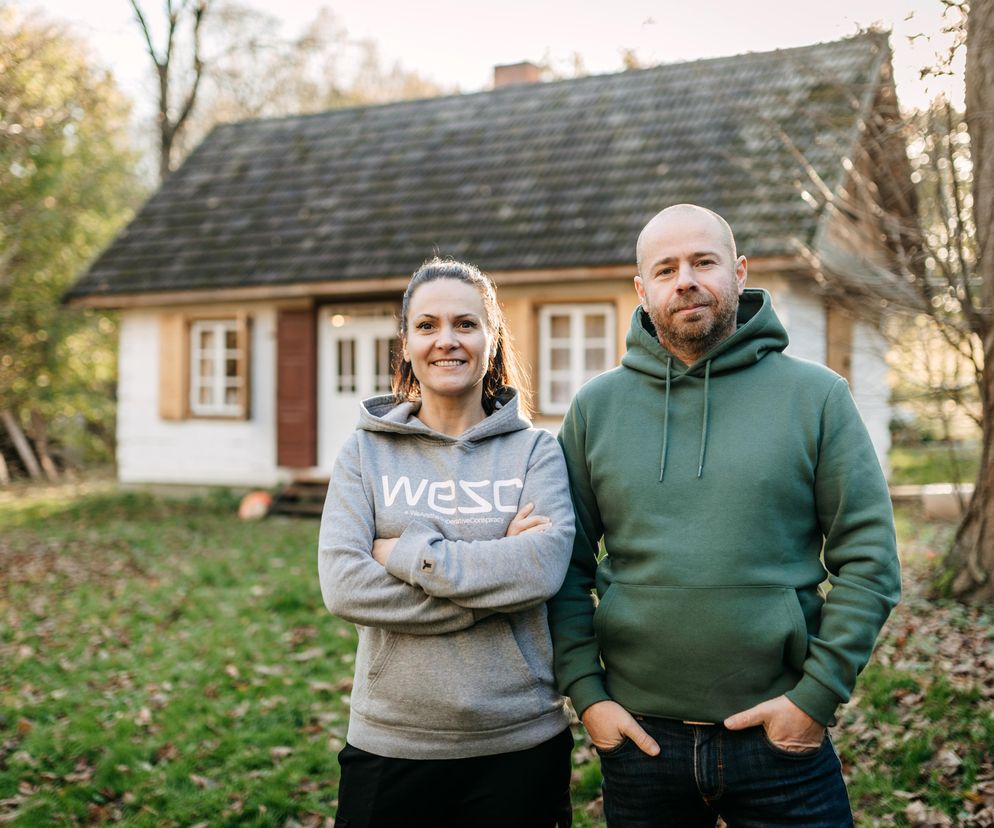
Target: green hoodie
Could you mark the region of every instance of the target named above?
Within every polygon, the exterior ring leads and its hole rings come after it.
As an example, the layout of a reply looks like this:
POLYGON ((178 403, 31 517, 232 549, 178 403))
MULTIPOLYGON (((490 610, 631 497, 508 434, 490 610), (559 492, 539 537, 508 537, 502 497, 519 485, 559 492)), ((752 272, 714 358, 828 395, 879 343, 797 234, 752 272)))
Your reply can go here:
POLYGON ((557 679, 579 714, 596 701, 614 699, 631 712, 674 719, 715 722, 783 693, 818 722, 831 723, 838 705, 846 701, 901 590, 890 496, 874 451, 844 379, 825 367, 782 354, 788 339, 765 291, 747 289, 741 297, 737 331, 688 367, 661 346, 643 309, 634 313, 621 366, 585 384, 572 403, 559 436, 566 457, 577 527, 571 564, 563 587, 550 604, 557 679), (607 555, 598 563, 598 544, 603 539, 607 555))

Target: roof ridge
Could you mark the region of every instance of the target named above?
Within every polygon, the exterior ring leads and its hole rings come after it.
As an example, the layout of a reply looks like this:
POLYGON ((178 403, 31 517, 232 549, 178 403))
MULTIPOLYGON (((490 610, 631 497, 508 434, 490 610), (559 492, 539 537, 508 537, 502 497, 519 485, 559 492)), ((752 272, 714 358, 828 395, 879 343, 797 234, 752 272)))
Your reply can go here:
POLYGON ((760 51, 750 51, 733 54, 661 63, 642 68, 590 74, 571 78, 564 78, 530 84, 520 84, 504 87, 382 102, 333 107, 316 112, 268 116, 221 123, 215 126, 211 132, 220 129, 249 128, 255 125, 316 119, 341 114, 372 110, 383 111, 388 109, 434 102, 438 103, 497 94, 519 94, 538 88, 560 87, 571 84, 580 84, 612 78, 633 77, 678 67, 687 67, 788 54, 843 46, 864 40, 887 43, 890 31, 870 29, 842 39, 760 51))

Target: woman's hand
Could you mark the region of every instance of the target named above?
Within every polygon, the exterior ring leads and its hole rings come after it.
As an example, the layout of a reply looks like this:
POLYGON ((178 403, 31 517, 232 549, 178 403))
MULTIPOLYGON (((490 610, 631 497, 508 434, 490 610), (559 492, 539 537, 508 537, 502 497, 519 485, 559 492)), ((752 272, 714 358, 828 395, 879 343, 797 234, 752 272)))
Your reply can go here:
POLYGON ((372 556, 376 562, 385 567, 388 559, 394 548, 399 538, 376 538, 373 543, 372 552, 372 556))
POLYGON ((504 537, 511 537, 531 532, 544 532, 552 526, 551 520, 547 517, 542 515, 532 514, 534 507, 534 503, 528 503, 519 510, 510 523, 504 537))

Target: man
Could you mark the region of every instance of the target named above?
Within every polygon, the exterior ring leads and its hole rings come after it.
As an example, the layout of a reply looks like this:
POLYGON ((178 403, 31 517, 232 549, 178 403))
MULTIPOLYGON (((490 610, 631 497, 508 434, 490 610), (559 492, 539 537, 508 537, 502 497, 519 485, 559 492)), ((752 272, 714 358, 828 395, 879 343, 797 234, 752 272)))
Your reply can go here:
POLYGON ((549 606, 558 676, 603 760, 605 811, 609 827, 714 825, 719 814, 732 826, 840 826, 853 824, 839 761, 825 732, 869 657, 878 632, 901 594, 890 498, 875 453, 844 380, 826 368, 782 354, 788 339, 764 290, 744 290, 748 268, 724 219, 692 204, 662 210, 645 226, 638 240, 635 285, 640 304, 633 317, 622 366, 591 381, 576 396, 560 431, 576 513, 577 533, 567 581, 549 606), (602 538, 607 555, 597 561, 602 538))

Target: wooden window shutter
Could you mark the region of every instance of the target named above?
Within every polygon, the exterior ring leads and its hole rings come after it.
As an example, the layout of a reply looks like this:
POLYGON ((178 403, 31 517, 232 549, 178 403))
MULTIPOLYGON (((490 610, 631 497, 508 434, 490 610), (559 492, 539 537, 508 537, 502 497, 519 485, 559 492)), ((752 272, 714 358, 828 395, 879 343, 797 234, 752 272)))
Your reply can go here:
POLYGON ((187 319, 183 313, 173 312, 162 312, 159 318, 159 340, 160 348, 159 371, 159 417, 164 420, 182 420, 187 416, 189 379, 189 337, 187 319))
POLYGON ((826 363, 828 367, 836 372, 852 383, 853 318, 835 306, 828 306, 826 317, 826 363))
POLYGON ((281 310, 278 315, 277 334, 277 373, 276 386, 277 408, 277 465, 298 468, 314 466, 317 462, 317 396, 316 311, 311 308, 281 310))

